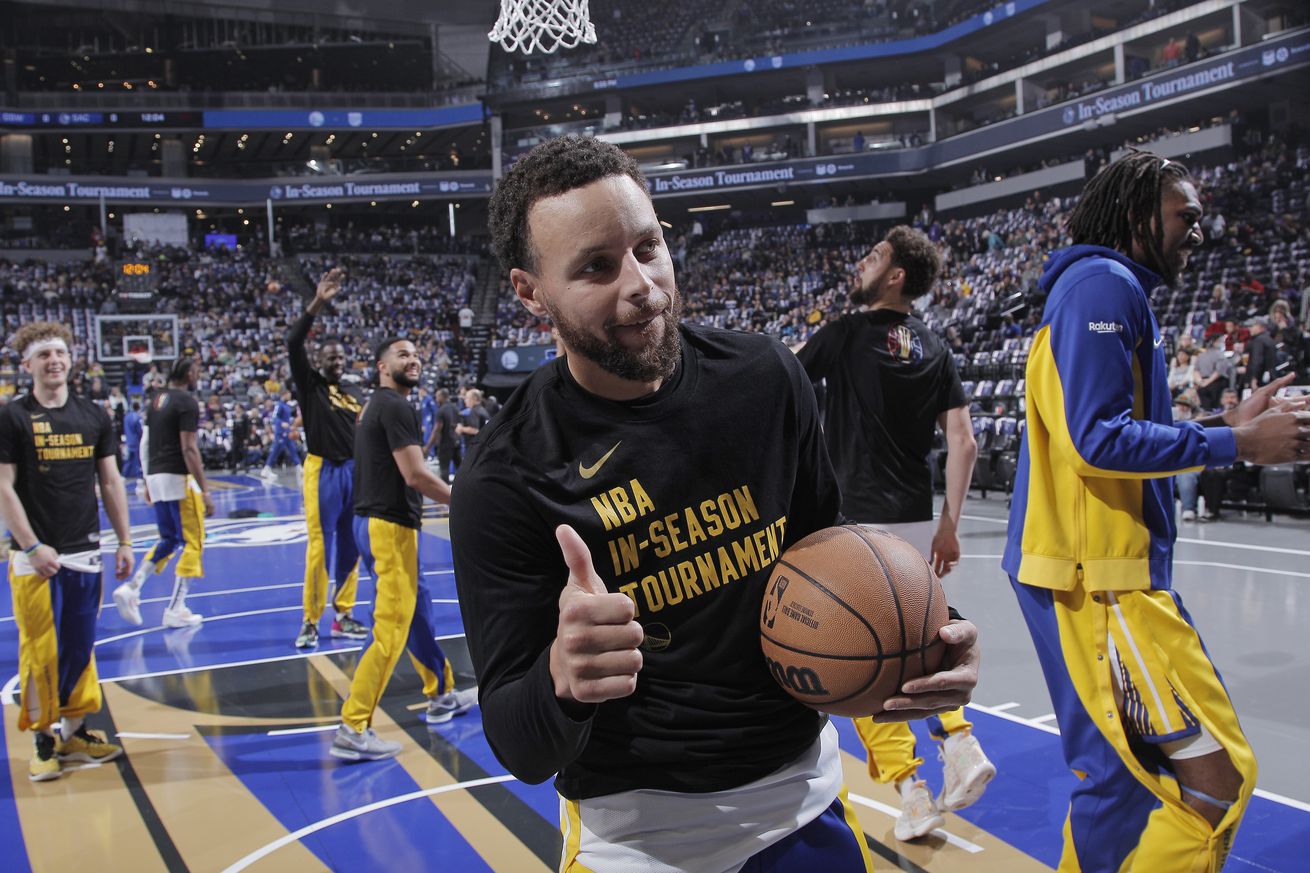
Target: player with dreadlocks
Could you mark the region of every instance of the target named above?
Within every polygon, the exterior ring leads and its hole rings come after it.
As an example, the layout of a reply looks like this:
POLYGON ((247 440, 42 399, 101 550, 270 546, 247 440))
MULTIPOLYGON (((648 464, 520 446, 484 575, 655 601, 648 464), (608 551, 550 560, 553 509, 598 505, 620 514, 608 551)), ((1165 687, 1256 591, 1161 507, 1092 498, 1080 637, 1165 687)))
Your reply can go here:
POLYGON ((1032 634, 1055 707, 1066 761, 1079 776, 1067 818, 1061 870, 1217 871, 1222 866, 1256 782, 1256 764, 1228 694, 1170 580, 1174 538, 1174 473, 1230 464, 1239 457, 1265 465, 1310 457, 1310 415, 1273 395, 1287 378, 1260 389, 1234 410, 1206 420, 1173 423, 1161 331, 1148 302, 1151 289, 1176 282, 1192 251, 1202 243, 1201 202, 1185 166, 1136 150, 1107 167, 1088 183, 1066 226, 1074 245, 1052 253, 1040 284, 1049 296, 1028 360, 1026 421, 1003 561, 1032 634))

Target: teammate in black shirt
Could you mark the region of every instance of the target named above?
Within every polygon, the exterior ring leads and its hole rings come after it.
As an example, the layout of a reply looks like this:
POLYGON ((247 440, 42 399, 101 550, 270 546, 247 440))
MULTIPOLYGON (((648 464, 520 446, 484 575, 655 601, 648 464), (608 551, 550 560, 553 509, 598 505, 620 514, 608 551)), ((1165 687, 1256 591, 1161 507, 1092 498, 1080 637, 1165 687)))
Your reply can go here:
POLYGON ((401 744, 380 739, 371 727, 372 716, 403 649, 408 648, 429 699, 426 720, 438 724, 466 711, 476 702, 476 690, 454 691, 452 670, 436 640, 430 613, 431 598, 419 575, 418 552, 423 496, 441 503, 449 503, 451 488, 425 466, 418 414, 405 398, 418 381, 422 366, 411 341, 392 336, 378 344, 375 355, 379 386, 366 404, 355 433, 354 477, 355 508, 354 533, 363 562, 376 579, 373 639, 361 656, 342 710, 342 722, 331 748, 331 756, 353 761, 388 758, 399 752, 401 744))
POLYGON ((324 274, 304 314, 291 328, 287 335, 291 371, 301 412, 308 453, 303 465, 303 491, 308 538, 304 584, 304 623, 295 643, 298 648, 311 648, 318 643, 318 625, 323 613, 328 585, 330 561, 334 580, 332 636, 365 639, 368 629, 352 617, 357 592, 359 555, 353 535, 353 457, 355 422, 362 408, 362 392, 341 382, 346 365, 345 345, 333 339, 320 345, 317 370, 311 366, 305 343, 315 316, 340 293, 344 272, 336 267, 324 274))
MULTIPOLYGON (((771 679, 759 647, 759 603, 772 565, 788 544, 838 520, 839 497, 821 435, 813 392, 794 356, 772 338, 678 325, 679 300, 670 256, 644 180, 634 161, 616 147, 587 137, 566 137, 538 145, 500 181, 489 210, 494 245, 520 301, 535 315, 552 318, 567 355, 537 370, 483 431, 460 472, 451 518, 457 587, 472 659, 479 680, 485 733, 498 758, 520 779, 537 783, 555 772, 564 803, 564 869, 615 871, 658 869, 732 870, 754 858, 761 869, 870 870, 868 848, 839 796, 842 778, 834 731, 826 718, 794 701, 771 679)), ((888 717, 920 717, 964 703, 977 680, 976 630, 966 621, 944 627, 951 669, 907 684, 888 717)))
POLYGON ((459 410, 451 400, 449 391, 443 387, 436 392, 437 414, 433 435, 436 441, 436 449, 439 470, 443 479, 449 483, 462 462, 463 455, 460 436, 456 433, 460 420, 459 410))
POLYGON ((102 589, 98 514, 95 488, 98 481, 106 513, 119 541, 114 561, 117 579, 125 579, 132 573, 133 559, 125 491, 117 466, 117 443, 111 418, 90 400, 69 394, 71 332, 62 324, 39 322, 21 327, 9 344, 21 355, 21 368, 33 377, 33 390, 0 408, 0 513, 10 530, 9 577, 19 635, 20 693, 18 729, 34 731, 35 753, 28 770, 31 781, 47 781, 61 776, 61 761, 102 762, 118 757, 122 749, 85 729, 83 717, 100 709, 101 697, 93 650, 102 589))
MULTIPOLYGON (((930 292, 940 269, 940 257, 930 240, 919 231, 902 225, 893 229, 857 264, 857 283, 850 302, 870 307, 824 326, 797 353, 814 383, 826 380, 825 433, 843 495, 842 513, 854 521, 880 526, 912 542, 942 577, 953 569, 961 554, 956 530, 977 454, 968 406, 949 348, 912 311, 913 302, 930 292), (932 482, 929 453, 934 430, 940 424, 947 438, 946 499, 935 533, 932 518, 932 482)), ((995 773, 960 709, 928 719, 932 735, 944 743, 944 788, 936 800, 916 773, 923 759, 916 757, 914 735, 904 723, 877 723, 866 717, 854 721, 867 750, 870 773, 875 780, 897 785, 903 804, 894 832, 901 841, 922 837, 943 824, 942 810, 959 810, 975 802, 995 773)))
POLYGON ((149 401, 142 446, 147 498, 153 504, 160 538, 143 559, 134 576, 114 590, 114 603, 125 620, 138 626, 143 623, 140 607, 140 589, 151 572, 162 573, 173 553, 181 547, 172 595, 162 617, 162 626, 171 628, 196 627, 204 620, 187 606, 186 598, 193 582, 203 577, 204 518, 214 513, 197 439, 199 407, 193 393, 200 367, 194 358, 183 356, 174 363, 165 389, 154 394, 149 401))

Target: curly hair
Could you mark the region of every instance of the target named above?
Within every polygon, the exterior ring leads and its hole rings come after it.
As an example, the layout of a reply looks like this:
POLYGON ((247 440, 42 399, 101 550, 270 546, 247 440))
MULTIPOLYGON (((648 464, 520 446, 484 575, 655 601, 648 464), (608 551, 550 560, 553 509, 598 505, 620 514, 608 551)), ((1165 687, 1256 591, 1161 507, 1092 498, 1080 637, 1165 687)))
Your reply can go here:
POLYGON ((906 272, 901 295, 908 300, 915 300, 930 292, 940 271, 941 261, 937 248, 924 233, 908 226, 900 225, 891 229, 884 238, 892 247, 892 261, 906 272))
POLYGON ((65 324, 54 322, 43 321, 26 324, 20 327, 13 336, 9 344, 21 357, 28 346, 35 342, 51 339, 62 339, 71 352, 75 340, 71 331, 65 324))
POLYGON ((590 137, 571 135, 547 141, 535 147, 517 162, 498 184, 489 203, 489 227, 493 249, 505 272, 517 268, 532 271, 536 266, 536 253, 533 248, 528 226, 528 213, 537 200, 558 195, 610 176, 626 175, 647 191, 647 182, 634 159, 616 146, 590 137))
POLYGON ((1134 240, 1140 245, 1148 262, 1143 265, 1161 274, 1170 285, 1177 279, 1163 252, 1163 218, 1161 212, 1164 189, 1167 184, 1179 184, 1192 178, 1186 166, 1148 151, 1135 149, 1101 170, 1085 185, 1078 203, 1067 219, 1066 226, 1074 244, 1100 245, 1130 254, 1134 240))

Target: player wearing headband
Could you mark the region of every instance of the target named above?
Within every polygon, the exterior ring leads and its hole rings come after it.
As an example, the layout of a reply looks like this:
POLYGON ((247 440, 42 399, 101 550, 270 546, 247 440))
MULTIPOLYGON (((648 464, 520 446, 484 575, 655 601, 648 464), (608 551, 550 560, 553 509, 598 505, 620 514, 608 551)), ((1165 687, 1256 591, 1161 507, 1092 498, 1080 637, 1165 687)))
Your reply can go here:
POLYGON ((133 564, 125 491, 117 466, 117 445, 113 424, 106 412, 89 400, 69 393, 71 333, 63 324, 40 322, 22 326, 9 344, 22 355, 22 369, 33 377, 33 390, 0 409, 0 511, 10 530, 9 578, 19 636, 19 729, 35 732, 35 754, 28 769, 31 781, 49 781, 62 775, 61 761, 100 762, 116 758, 123 749, 86 730, 84 716, 100 710, 101 698, 93 650, 102 586, 96 484, 118 540, 114 569, 119 580, 129 577, 133 564))

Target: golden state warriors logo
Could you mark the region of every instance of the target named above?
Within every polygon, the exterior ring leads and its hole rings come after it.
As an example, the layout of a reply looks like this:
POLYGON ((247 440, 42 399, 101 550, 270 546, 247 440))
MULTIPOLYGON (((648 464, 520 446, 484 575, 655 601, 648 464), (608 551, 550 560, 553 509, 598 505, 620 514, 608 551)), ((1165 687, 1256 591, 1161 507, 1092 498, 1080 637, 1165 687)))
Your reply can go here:
POLYGON ((923 350, 921 340, 908 326, 902 324, 894 327, 888 332, 887 341, 887 351, 892 358, 902 363, 911 364, 917 364, 923 360, 923 350))

